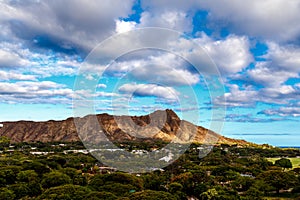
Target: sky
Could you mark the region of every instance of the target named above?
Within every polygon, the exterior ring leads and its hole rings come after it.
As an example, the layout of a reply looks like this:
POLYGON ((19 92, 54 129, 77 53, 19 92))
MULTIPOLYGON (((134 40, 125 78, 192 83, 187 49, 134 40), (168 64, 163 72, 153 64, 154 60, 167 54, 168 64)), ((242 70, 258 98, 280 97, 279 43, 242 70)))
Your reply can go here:
POLYGON ((144 115, 159 109, 173 109, 182 118, 211 129, 229 137, 245 139, 252 142, 269 144, 279 146, 300 146, 300 24, 300 2, 296 0, 254 0, 246 2, 242 0, 221 1, 177 0, 63 0, 51 1, 29 0, 0 0, 0 121, 35 120, 33 121, 60 120, 77 115, 82 107, 94 108, 86 111, 97 113, 144 115))

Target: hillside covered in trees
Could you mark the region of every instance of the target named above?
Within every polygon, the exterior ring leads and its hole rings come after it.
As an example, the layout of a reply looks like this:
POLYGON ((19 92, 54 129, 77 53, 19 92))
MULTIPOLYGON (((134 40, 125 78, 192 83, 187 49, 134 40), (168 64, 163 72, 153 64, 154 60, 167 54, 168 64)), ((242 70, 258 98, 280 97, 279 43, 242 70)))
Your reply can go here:
MULTIPOLYGON (((78 200, 85 199, 96 200, 100 199, 109 200, 117 199, 121 200, 156 199, 219 199, 262 199, 279 197, 293 199, 300 199, 300 166, 293 166, 289 159, 300 157, 300 151, 295 149, 280 149, 267 146, 257 147, 241 147, 226 145, 216 145, 207 156, 200 158, 199 153, 204 146, 198 144, 192 144, 188 150, 176 161, 166 167, 147 173, 127 173, 121 172, 117 169, 105 166, 89 154, 80 142, 66 143, 19 143, 11 145, 8 140, 1 138, 0 175, 0 196, 2 200, 25 199, 51 199, 78 200), (276 162, 273 163, 267 160, 276 158, 276 162)), ((165 142, 141 143, 128 142, 118 145, 131 152, 143 149, 150 150, 163 148, 165 142)))

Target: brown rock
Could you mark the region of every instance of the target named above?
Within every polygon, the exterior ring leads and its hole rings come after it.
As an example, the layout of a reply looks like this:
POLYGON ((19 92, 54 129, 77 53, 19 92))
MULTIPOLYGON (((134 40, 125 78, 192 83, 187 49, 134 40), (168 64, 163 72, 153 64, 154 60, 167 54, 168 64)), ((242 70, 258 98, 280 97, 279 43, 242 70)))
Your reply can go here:
POLYGON ((114 116, 106 114, 91 115, 81 118, 70 118, 60 121, 56 121, 52 120, 44 122, 23 121, 13 122, 0 122, 4 125, 0 130, 0 136, 6 136, 10 138, 12 142, 35 142, 39 141, 44 142, 51 142, 56 141, 67 142, 83 140, 84 141, 104 141, 108 139, 112 141, 122 141, 146 139, 159 139, 167 141, 186 142, 193 142, 213 144, 218 143, 235 144, 246 145, 250 143, 242 140, 237 140, 224 137, 214 132, 202 127, 180 119, 174 111, 168 109, 164 111, 156 111, 148 115, 142 116, 114 116))

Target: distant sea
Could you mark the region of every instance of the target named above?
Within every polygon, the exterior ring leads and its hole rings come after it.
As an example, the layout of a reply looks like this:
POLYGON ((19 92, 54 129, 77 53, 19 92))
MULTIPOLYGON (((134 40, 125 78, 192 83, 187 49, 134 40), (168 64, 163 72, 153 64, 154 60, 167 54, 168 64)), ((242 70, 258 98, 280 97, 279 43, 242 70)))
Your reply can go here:
POLYGON ((293 148, 300 149, 300 146, 277 146, 280 148, 293 148))

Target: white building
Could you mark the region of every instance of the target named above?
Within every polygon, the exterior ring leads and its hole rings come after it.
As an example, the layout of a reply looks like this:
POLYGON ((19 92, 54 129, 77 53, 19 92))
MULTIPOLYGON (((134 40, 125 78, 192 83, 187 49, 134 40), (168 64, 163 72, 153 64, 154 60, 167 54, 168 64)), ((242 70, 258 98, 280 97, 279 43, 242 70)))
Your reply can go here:
POLYGON ((4 127, 3 126, 3 124, 0 124, 0 128, 4 127))

